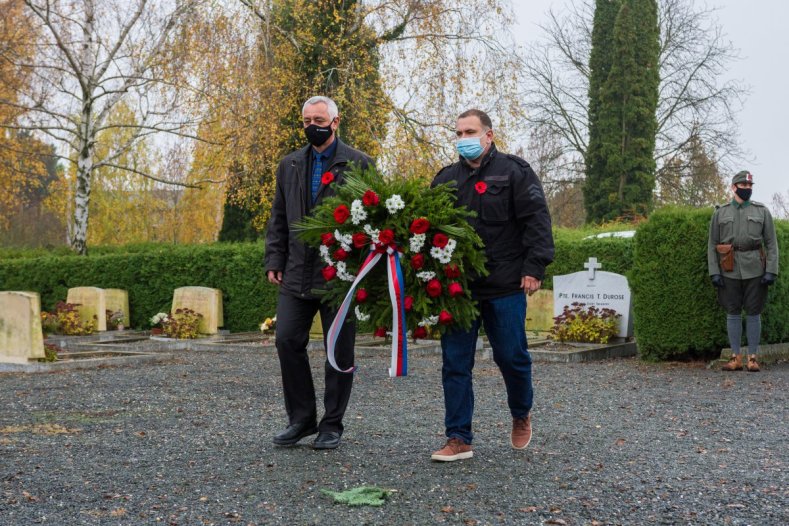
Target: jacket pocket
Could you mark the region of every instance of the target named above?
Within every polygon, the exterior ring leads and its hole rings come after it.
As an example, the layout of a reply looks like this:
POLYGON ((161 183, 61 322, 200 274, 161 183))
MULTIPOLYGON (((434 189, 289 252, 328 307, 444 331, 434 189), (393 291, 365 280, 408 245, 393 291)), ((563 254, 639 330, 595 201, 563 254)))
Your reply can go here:
POLYGON ((763 218, 752 216, 748 216, 747 228, 748 234, 751 239, 761 240, 763 231, 763 218))
POLYGON ((509 220, 510 210, 510 203, 509 180, 502 180, 486 179, 487 187, 485 192, 482 196, 481 217, 484 222, 491 223, 501 223, 509 220))
POLYGON ((718 221, 719 235, 719 239, 721 243, 728 242, 730 243, 734 237, 733 225, 734 221, 732 217, 722 218, 718 221))

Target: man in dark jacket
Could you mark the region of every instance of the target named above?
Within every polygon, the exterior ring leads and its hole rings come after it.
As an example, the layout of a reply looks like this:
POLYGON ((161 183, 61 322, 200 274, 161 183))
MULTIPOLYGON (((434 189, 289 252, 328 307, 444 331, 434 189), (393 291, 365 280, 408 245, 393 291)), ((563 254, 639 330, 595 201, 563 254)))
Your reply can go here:
POLYGON ((508 396, 508 403, 513 422, 510 439, 513 449, 526 449, 531 439, 531 412, 533 395, 531 376, 531 358, 528 351, 525 330, 526 296, 538 290, 544 277, 546 266, 553 261, 554 251, 550 217, 541 184, 527 162, 515 156, 501 153, 495 147, 491 118, 483 111, 472 109, 461 114, 456 123, 457 148, 461 160, 440 170, 432 185, 453 182, 457 185, 457 206, 465 206, 478 214, 469 221, 484 241, 489 275, 474 281, 470 286, 473 297, 477 300, 481 315, 468 331, 456 330, 446 333, 442 338, 443 361, 442 376, 445 404, 446 445, 430 457, 438 461, 453 461, 472 457, 472 422, 473 404, 472 371, 479 328, 482 323, 492 347, 494 360, 502 372, 508 396))
MULTIPOLYGON (((276 187, 266 239, 265 264, 269 281, 280 287, 277 309, 276 344, 281 367, 285 406, 289 421, 288 427, 273 438, 275 445, 293 445, 303 438, 318 433, 312 447, 318 449, 333 449, 338 447, 343 430, 342 419, 350 397, 353 375, 337 372, 326 362, 325 369, 324 416, 317 424, 316 398, 307 350, 311 322, 319 311, 325 336, 334 318, 335 311, 321 302, 311 291, 325 286, 319 252, 303 244, 290 229, 291 225, 310 212, 324 197, 332 195, 331 182, 342 184, 345 171, 353 164, 365 167, 373 161, 367 155, 344 144, 336 135, 340 120, 335 102, 326 97, 311 97, 303 106, 303 125, 309 145, 288 155, 280 162, 276 175, 276 187)), ((341 368, 353 365, 355 328, 351 322, 344 324, 337 341, 336 359, 341 368)))

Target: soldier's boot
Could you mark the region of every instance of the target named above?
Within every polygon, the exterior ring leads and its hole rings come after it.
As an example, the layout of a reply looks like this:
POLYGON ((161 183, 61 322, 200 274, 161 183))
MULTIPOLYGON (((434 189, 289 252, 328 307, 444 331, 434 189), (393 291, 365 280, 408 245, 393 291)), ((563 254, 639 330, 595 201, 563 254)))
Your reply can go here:
POLYGON ((733 355, 727 363, 722 366, 722 370, 727 371, 733 371, 742 370, 743 368, 742 360, 741 355, 733 355))
POLYGON ((748 359, 747 366, 747 370, 751 372, 759 372, 760 368, 755 355, 750 355, 748 359))

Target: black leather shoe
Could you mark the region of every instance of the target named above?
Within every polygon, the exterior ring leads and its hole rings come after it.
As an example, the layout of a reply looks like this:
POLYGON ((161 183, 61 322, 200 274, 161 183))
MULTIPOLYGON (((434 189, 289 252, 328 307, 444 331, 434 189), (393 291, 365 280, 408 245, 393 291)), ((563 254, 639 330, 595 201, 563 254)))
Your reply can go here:
POLYGON ((273 441, 274 445, 291 445, 295 444, 304 437, 312 435, 318 432, 316 424, 312 422, 303 422, 299 423, 295 423, 290 425, 283 431, 274 436, 273 441))
POLYGON ((313 443, 313 449, 334 449, 338 447, 340 443, 341 439, 340 433, 336 432, 320 432, 313 443))

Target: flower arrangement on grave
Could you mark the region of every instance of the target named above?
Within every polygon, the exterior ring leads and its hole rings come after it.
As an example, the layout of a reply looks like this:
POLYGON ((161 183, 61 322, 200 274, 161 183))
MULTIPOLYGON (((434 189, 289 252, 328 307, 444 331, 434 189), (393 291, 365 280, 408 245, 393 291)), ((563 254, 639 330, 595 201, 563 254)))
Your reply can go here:
POLYGON ((554 318, 554 325, 549 333, 551 338, 563 342, 568 341, 588 343, 598 343, 605 344, 618 333, 618 324, 622 314, 617 314, 615 310, 607 308, 599 308, 593 305, 587 307, 584 303, 575 302, 568 306, 564 307, 562 314, 554 318))
POLYGON ((203 318, 202 314, 188 308, 179 308, 173 313, 167 316, 167 318, 161 322, 163 333, 170 338, 187 339, 193 339, 199 337, 199 326, 203 318))
POLYGON ((60 347, 54 344, 50 343, 44 343, 44 347, 45 357, 37 359, 40 362, 53 362, 58 360, 58 353, 62 351, 60 347))
POLYGON ((125 316, 122 310, 113 311, 109 310, 106 310, 106 319, 108 327, 114 327, 118 330, 123 330, 124 326, 125 316))
POLYGON ((442 333, 451 326, 469 327, 478 314, 476 304, 471 298, 468 286, 470 279, 487 274, 482 241, 467 220, 474 212, 455 207, 456 196, 453 187, 444 184, 430 189, 423 180, 400 178, 386 179, 371 166, 365 170, 356 167, 347 173, 341 186, 332 183, 336 195, 325 199, 309 216, 293 226, 305 243, 318 249, 323 265, 322 274, 328 285, 322 292, 323 300, 338 308, 339 313, 328 335, 329 347, 344 318, 352 312, 357 320, 370 322, 379 336, 392 332, 393 348, 410 333, 413 338, 426 338, 435 330, 442 333))
POLYGON ((164 312, 159 312, 153 316, 149 319, 149 323, 151 327, 151 335, 159 335, 163 334, 163 328, 164 324, 169 318, 169 314, 164 312))
POLYGON ((272 319, 267 317, 261 324, 260 327, 260 331, 264 333, 269 333, 275 329, 277 319, 275 315, 272 319))
POLYGON ((94 314, 93 319, 83 321, 78 310, 79 304, 73 304, 59 301, 54 312, 42 312, 41 316, 43 332, 50 333, 68 335, 87 335, 96 332, 97 328, 97 318, 94 314))

